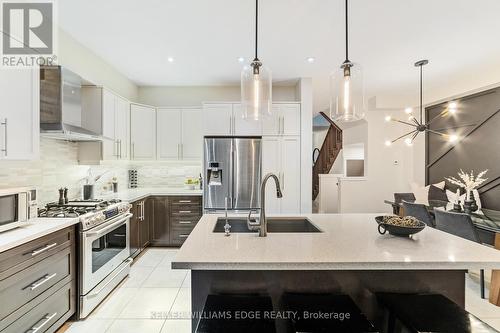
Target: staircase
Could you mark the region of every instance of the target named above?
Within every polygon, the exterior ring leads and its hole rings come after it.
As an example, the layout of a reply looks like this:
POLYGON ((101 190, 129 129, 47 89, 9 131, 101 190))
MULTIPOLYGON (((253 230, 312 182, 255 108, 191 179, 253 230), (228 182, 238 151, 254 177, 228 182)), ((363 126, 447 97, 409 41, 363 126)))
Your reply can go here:
POLYGON ((320 150, 318 157, 313 166, 313 175, 312 190, 313 200, 315 200, 319 192, 319 175, 329 173, 336 159, 342 148, 342 130, 323 112, 319 112, 330 124, 328 131, 320 150))

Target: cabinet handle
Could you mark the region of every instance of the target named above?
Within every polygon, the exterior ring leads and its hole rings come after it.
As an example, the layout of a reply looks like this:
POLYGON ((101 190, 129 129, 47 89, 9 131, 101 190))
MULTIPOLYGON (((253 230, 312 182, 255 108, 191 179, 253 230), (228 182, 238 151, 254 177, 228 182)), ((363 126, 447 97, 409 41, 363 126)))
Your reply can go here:
POLYGON ((230 134, 234 133, 233 132, 232 126, 233 126, 232 116, 231 115, 229 119, 230 125, 229 130, 230 128, 230 134))
POLYGON ((46 275, 42 278, 36 281, 29 286, 30 290, 34 290, 41 286, 53 278, 58 274, 56 273, 55 273, 51 275, 46 275))
POLYGON ((190 234, 179 234, 179 238, 187 238, 189 235, 190 234))
POLYGON ((33 326, 29 331, 31 332, 29 333, 36 333, 38 332, 48 323, 57 315, 57 312, 56 312, 51 315, 47 314, 40 320, 43 320, 43 322, 37 326, 33 326))
POLYGON ((193 222, 189 221, 179 221, 179 224, 190 224, 193 222))
POLYGON ((178 212, 182 214, 185 213, 191 213, 191 211, 189 210, 184 210, 186 211, 182 210, 184 211, 180 211, 178 212))
POLYGON ((57 246, 57 242, 50 244, 42 247, 38 249, 34 250, 31 252, 31 256, 35 256, 40 254, 56 246, 57 246))
POLYGON ((182 203, 191 203, 191 200, 180 200, 177 202, 182 203))
POLYGON ((142 210, 142 221, 146 220, 145 219, 145 203, 143 200, 141 204, 142 210))
POLYGON ((5 126, 4 135, 4 147, 1 151, 5 152, 4 153, 4 156, 7 156, 8 154, 8 119, 6 118, 5 117, 4 122, 0 122, 0 126, 1 125, 5 126))
POLYGON ((282 116, 282 127, 281 127, 282 129, 281 134, 284 135, 285 133, 284 124, 285 126, 285 116, 282 116))
POLYGON ((284 185, 285 183, 285 179, 284 172, 281 173, 282 175, 281 189, 284 191, 285 187, 284 185))

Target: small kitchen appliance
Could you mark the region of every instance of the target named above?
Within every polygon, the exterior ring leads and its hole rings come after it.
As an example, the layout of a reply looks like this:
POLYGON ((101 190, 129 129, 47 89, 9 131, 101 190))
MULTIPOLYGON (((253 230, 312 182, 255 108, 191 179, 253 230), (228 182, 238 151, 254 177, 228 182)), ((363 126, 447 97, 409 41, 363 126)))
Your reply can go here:
POLYGON ((29 187, 23 187, 19 188, 12 188, 0 189, 0 232, 6 231, 11 229, 16 228, 28 223, 30 219, 37 217, 37 190, 29 187))

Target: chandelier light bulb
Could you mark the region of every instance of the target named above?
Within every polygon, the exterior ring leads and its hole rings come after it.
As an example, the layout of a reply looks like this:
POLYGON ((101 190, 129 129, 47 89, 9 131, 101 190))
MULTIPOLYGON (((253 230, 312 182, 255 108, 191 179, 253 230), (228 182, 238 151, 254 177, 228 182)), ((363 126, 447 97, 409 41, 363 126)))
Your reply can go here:
POLYGON ((409 146, 413 145, 412 144, 412 139, 408 137, 409 138, 407 138, 403 141, 409 146))
POLYGON ((413 111, 414 110, 410 107, 406 107, 408 108, 405 108, 405 113, 407 114, 411 114, 413 111))
POLYGON ((391 146, 392 144, 393 143, 389 140, 386 140, 385 143, 386 146, 391 146))
POLYGON ((458 140, 458 136, 454 134, 450 135, 449 134, 448 141, 452 143, 457 141, 458 140))
POLYGON ((386 122, 390 122, 392 119, 392 117, 390 116, 386 116, 385 119, 386 122))

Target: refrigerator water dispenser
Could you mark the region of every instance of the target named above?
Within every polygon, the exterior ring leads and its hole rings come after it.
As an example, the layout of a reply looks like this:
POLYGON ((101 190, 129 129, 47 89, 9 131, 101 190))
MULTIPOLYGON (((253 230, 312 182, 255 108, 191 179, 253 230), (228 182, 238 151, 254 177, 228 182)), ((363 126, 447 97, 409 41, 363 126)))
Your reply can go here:
POLYGON ((208 177, 208 185, 211 186, 222 186, 222 171, 219 167, 219 163, 217 162, 209 162, 209 167, 207 171, 208 177))

